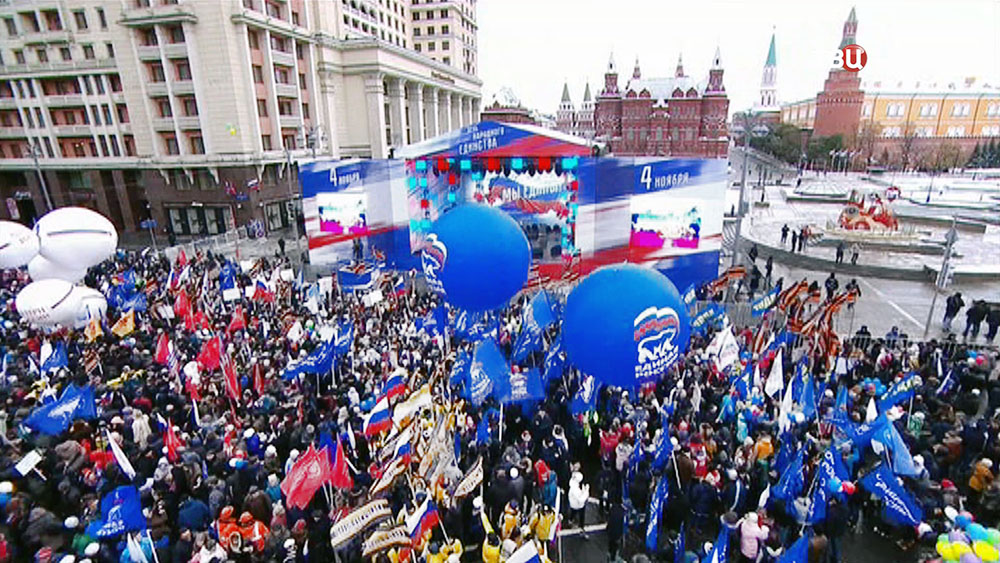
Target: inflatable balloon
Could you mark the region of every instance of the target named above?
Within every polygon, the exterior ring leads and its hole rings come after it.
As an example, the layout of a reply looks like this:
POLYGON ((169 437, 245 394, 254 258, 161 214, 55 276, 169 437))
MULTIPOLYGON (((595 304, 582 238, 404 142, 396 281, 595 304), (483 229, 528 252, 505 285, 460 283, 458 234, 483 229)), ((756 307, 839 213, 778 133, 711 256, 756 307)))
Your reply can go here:
POLYGON ((947 518, 952 521, 955 521, 958 515, 958 511, 954 507, 950 506, 945 506, 944 512, 947 518))
POLYGON ((831 493, 837 493, 841 491, 843 483, 839 478, 835 477, 830 477, 827 482, 828 488, 831 493))
POLYGON ((958 563, 983 563, 983 560, 974 553, 970 551, 962 554, 958 559, 958 563))
POLYGON ((25 265, 39 252, 39 242, 37 237, 31 229, 19 223, 8 221, 0 221, 0 268, 17 268, 25 265))
POLYGON ((842 484, 842 491, 848 495, 853 495, 856 491, 856 487, 854 483, 845 480, 842 484))
POLYGON ((985 562, 990 562, 997 561, 998 557, 1000 557, 1000 552, 986 541, 975 541, 973 545, 973 550, 975 554, 985 562))
POLYGON ((970 553, 973 551, 969 544, 963 541, 953 541, 952 544, 952 550, 956 557, 960 557, 962 555, 966 553, 970 553))
POLYGON ((78 296, 78 308, 75 319, 74 328, 82 328, 87 326, 91 321, 96 319, 99 322, 106 317, 108 306, 105 296, 97 290, 83 286, 77 286, 74 291, 78 296))
POLYGON ((52 211, 43 216, 34 227, 38 237, 41 255, 69 269, 84 269, 97 264, 114 254, 118 240, 118 234, 113 224, 102 215, 89 209, 78 207, 64 207, 52 211))
POLYGON ((446 212, 434 224, 421 258, 425 275, 432 288, 443 293, 446 301, 455 306, 470 311, 485 311, 503 306, 525 285, 531 261, 531 249, 521 228, 511 217, 500 210, 483 205, 463 205, 446 212))
POLYGON ((69 324, 75 319, 78 309, 78 301, 79 295, 74 290, 74 285, 67 281, 55 279, 48 279, 33 282, 22 289, 18 294, 15 301, 16 308, 22 317, 30 323, 39 326, 51 326, 64 323, 69 324))
POLYGON ((608 385, 631 388, 641 381, 660 375, 670 368, 685 350, 689 339, 689 316, 674 285, 659 272, 630 264, 621 264, 602 268, 590 274, 569 294, 564 311, 563 340, 568 359, 579 369, 608 385))
POLYGON ((996 547, 1000 542, 1000 530, 993 528, 987 528, 988 539, 989 543, 990 543, 996 547))
POLYGON ((986 541, 988 538, 988 534, 984 526, 980 524, 976 523, 971 523, 968 527, 966 531, 973 542, 986 541))
POLYGON ((86 269, 82 269, 68 268, 60 264, 56 263, 41 255, 38 255, 29 261, 27 266, 29 274, 32 280, 37 281, 47 279, 60 279, 74 283, 83 279, 86 274, 86 269))
POLYGON ((970 525, 972 521, 970 517, 964 512, 956 516, 954 522, 958 528, 964 529, 970 525))

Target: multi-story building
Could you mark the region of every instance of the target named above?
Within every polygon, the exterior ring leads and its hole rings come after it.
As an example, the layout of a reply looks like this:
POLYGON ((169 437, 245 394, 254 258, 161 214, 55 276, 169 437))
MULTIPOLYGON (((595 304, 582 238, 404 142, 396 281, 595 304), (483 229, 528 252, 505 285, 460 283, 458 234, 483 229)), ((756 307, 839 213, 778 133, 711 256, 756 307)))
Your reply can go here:
POLYGON ((539 124, 533 111, 523 106, 520 100, 509 87, 502 87, 490 97, 489 103, 485 105, 480 115, 481 121, 490 121, 507 123, 537 125, 539 124))
POLYGON ((296 201, 293 160, 312 157, 387 157, 394 148, 472 123, 478 117, 481 82, 472 74, 414 50, 410 0, 212 0, 11 0, 0 4, 0 197, 7 199, 0 216, 29 223, 51 206, 82 205, 97 209, 124 231, 136 231, 143 219, 154 218, 162 231, 194 236, 212 234, 256 221, 276 230, 291 225, 296 201))
POLYGON ((454 67, 467 74, 476 75, 478 66, 477 55, 477 41, 478 29, 476 21, 476 0, 412 0, 412 35, 415 49, 432 59, 454 67))
MULTIPOLYGON (((979 84, 975 78, 968 78, 959 83, 903 83, 863 82, 858 74, 834 67, 830 72, 823 89, 816 97, 783 105, 781 111, 782 121, 810 131, 813 137, 840 135, 847 146, 863 157, 857 161, 908 166, 936 166, 962 164, 976 145, 1000 135, 1000 85, 979 84)), ((853 9, 844 24, 841 47, 856 42, 858 20, 853 9)))
POLYGON ((684 156, 724 158, 728 151, 728 135, 726 123, 729 102, 724 87, 720 53, 717 49, 706 79, 699 81, 687 75, 679 57, 673 78, 643 78, 637 59, 632 75, 623 89, 619 89, 617 70, 612 56, 604 76, 604 87, 597 96, 596 103, 590 103, 588 86, 581 109, 576 112, 565 86, 557 117, 557 130, 606 142, 612 153, 617 155, 684 156))

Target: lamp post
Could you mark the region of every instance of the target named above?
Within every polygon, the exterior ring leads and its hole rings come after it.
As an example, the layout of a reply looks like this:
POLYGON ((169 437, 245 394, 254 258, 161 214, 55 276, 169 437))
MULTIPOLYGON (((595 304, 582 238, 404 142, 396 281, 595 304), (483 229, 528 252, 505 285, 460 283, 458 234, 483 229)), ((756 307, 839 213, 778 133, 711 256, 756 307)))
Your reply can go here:
POLYGON ((34 166, 40 185, 47 212, 52 210, 54 208, 48 188, 46 180, 41 170, 39 163, 39 156, 44 156, 40 147, 35 143, 29 143, 29 152, 33 160, 34 166))
MULTIPOLYGON (((293 209, 286 205, 286 211, 290 216, 290 222, 292 226, 296 247, 296 253, 300 263, 300 267, 304 266, 305 261, 302 255, 302 250, 298 227, 297 215, 293 211, 293 209)), ((298 199, 298 194, 296 193, 292 179, 292 160, 291 153, 286 146, 285 150, 286 162, 286 177, 288 194, 291 198, 289 204, 298 199)), ((315 146, 313 150, 315 154, 315 146)))
POLYGON ((755 113, 751 109, 743 113, 734 115, 732 131, 736 133, 743 133, 743 159, 737 216, 737 221, 731 267, 737 264, 741 239, 742 223, 745 212, 745 201, 746 185, 748 169, 749 139, 751 135, 762 135, 767 133, 768 129, 759 118, 760 114, 755 113))

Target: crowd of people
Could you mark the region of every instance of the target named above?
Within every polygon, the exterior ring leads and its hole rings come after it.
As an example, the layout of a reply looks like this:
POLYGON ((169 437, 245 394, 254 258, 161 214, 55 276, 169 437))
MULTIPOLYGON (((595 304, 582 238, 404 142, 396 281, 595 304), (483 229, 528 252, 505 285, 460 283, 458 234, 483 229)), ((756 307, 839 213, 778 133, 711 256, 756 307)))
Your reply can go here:
MULTIPOLYGON (((860 334, 844 341, 835 355, 785 331, 768 312, 759 326, 733 326, 724 320, 695 333, 682 359, 661 377, 631 389, 602 387, 560 357, 558 322, 546 330, 544 344, 519 361, 511 360, 521 326, 523 296, 485 321, 477 335, 428 327, 440 301, 411 273, 386 274, 383 300, 271 275, 288 267, 283 257, 261 260, 246 270, 210 254, 172 262, 162 255, 121 252, 89 273, 85 282, 108 293, 126 283, 145 295, 148 304, 123 331, 115 320, 127 312, 112 308, 101 330, 42 330, 19 319, 12 298, 27 281, 24 271, 2 273, 3 380, 0 384, 0 561, 83 562, 362 561, 523 561, 526 547, 541 560, 560 560, 560 534, 572 533, 603 555, 567 558, 642 558, 665 561, 842 561, 844 539, 876 529, 904 550, 916 549, 956 525, 945 509, 967 510, 986 526, 1000 522, 1000 485, 992 470, 1000 460, 1000 393, 995 352, 860 334), (543 398, 504 405, 495 396, 475 405, 462 378, 451 377, 458 356, 474 352, 484 339, 494 339, 514 374, 535 368, 545 371, 543 398), (872 445, 895 431, 911 456, 903 472, 900 447, 892 446, 892 467, 923 513, 918 522, 902 523, 885 509, 889 503, 859 484, 889 457, 872 445), (302 502, 298 470, 319 449, 346 478, 323 486, 302 502), (93 390, 94 413, 63 409, 72 419, 65 428, 43 432, 33 421, 64 404, 69 389, 93 390), (324 352, 331 337, 347 344, 326 373, 304 374, 298 368, 324 352), (225 268, 237 268, 237 287, 258 287, 232 301, 223 300, 219 282, 225 268), (844 486, 828 488, 823 468, 834 465, 844 486), (383 404, 394 408, 384 429, 376 422, 383 404), (51 349, 65 350, 65 363, 50 367, 51 349), (880 434, 865 441, 864 429, 881 421, 880 434), (141 515, 122 516, 134 504, 141 505, 141 515), (221 341, 215 362, 205 351, 221 341), (788 558, 804 545, 806 559, 788 558), (905 400, 893 404, 904 381, 905 400), (735 343, 738 355, 721 352, 735 343), (181 292, 189 303, 177 310, 181 292)), ((448 325, 455 325, 459 311, 449 311, 448 325)))

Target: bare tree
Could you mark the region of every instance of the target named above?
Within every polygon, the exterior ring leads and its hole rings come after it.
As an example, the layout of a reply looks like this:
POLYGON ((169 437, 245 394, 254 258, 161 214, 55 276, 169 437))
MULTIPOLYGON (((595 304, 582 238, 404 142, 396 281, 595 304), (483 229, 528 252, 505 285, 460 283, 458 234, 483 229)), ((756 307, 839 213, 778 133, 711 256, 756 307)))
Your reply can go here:
POLYGON ((917 138, 915 123, 909 121, 904 124, 901 137, 900 148, 900 156, 903 172, 907 169, 911 163, 915 161, 914 156, 915 143, 917 138))

